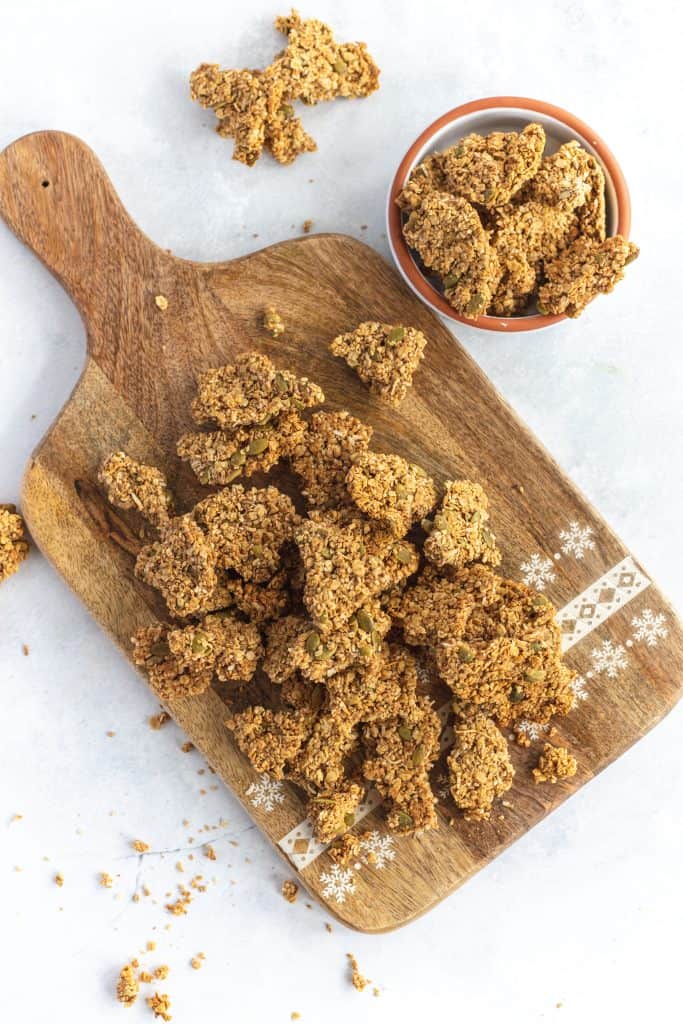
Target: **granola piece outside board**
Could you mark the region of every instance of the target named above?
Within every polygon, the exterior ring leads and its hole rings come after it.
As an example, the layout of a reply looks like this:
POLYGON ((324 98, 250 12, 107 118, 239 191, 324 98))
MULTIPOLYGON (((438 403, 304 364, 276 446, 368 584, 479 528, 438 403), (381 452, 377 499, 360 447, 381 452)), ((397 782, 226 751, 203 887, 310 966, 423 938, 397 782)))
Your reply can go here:
POLYGON ((488 500, 482 487, 478 484, 466 481, 447 481, 444 486, 445 493, 434 517, 424 547, 425 556, 438 567, 449 565, 459 568, 469 562, 478 561, 495 566, 501 562, 501 556, 496 545, 495 537, 488 527, 488 500))
POLYGON ((116 989, 116 997, 124 1006, 131 1007, 137 999, 139 992, 140 985, 135 967, 130 963, 125 965, 121 970, 118 977, 116 989))
POLYGON ((246 490, 240 485, 232 485, 203 500, 195 507, 193 514, 197 521, 205 530, 220 567, 234 570, 247 581, 262 583, 271 578, 281 567, 280 551, 285 543, 291 540, 300 520, 289 498, 273 486, 246 490))
POLYGON ((287 35, 287 46, 267 71, 283 83, 285 94, 291 99, 299 99, 310 105, 340 97, 352 98, 365 97, 379 88, 379 70, 363 43, 337 43, 330 28, 317 19, 303 20, 294 9, 289 16, 276 18, 275 27, 287 35))
POLYGON ((412 383, 413 375, 423 356, 426 339, 423 333, 416 328, 372 322, 363 322, 353 331, 336 337, 330 344, 331 354, 343 358, 351 368, 355 369, 362 382, 368 385, 370 391, 394 407, 400 405, 412 383))
POLYGON ((118 451, 109 456, 102 465, 98 474, 99 481, 105 488, 108 501, 116 507, 125 510, 136 509, 151 523, 160 528, 167 525, 174 512, 174 499, 163 473, 155 467, 138 462, 123 451, 118 451))
POLYGON ((287 411, 276 417, 265 426, 240 427, 233 431, 219 430, 211 432, 185 434, 177 442, 177 452, 180 458, 186 460, 201 483, 205 485, 227 485, 241 476, 248 477, 257 472, 267 472, 282 459, 288 457, 301 444, 306 427, 297 412, 287 411))
POLYGON ((572 318, 576 318, 597 295, 610 293, 623 277, 624 268, 640 254, 637 246, 618 235, 606 239, 602 242, 596 242, 586 237, 580 238, 554 260, 544 265, 546 280, 539 289, 538 307, 542 314, 565 314, 572 318))
POLYGON ((310 507, 325 509, 351 503, 345 480, 354 459, 366 450, 373 430, 346 411, 314 413, 306 430, 296 440, 291 453, 291 464, 294 471, 304 481, 303 492, 310 507))
POLYGON ((406 184, 397 196, 395 201, 397 205, 404 213, 408 213, 420 205, 429 192, 447 192, 448 188, 443 169, 443 153, 436 152, 427 155, 412 171, 406 184))
POLYGON ((221 69, 218 64, 203 63, 190 75, 190 94, 202 107, 212 109, 218 119, 216 130, 220 135, 234 140, 233 159, 251 166, 260 158, 265 142, 267 125, 276 115, 284 100, 283 83, 265 76, 257 70, 241 69, 221 69))
POLYGON ((535 175, 540 165, 545 144, 545 132, 539 124, 528 124, 521 132, 494 132, 484 137, 472 132, 444 153, 443 169, 451 191, 469 201, 487 207, 506 204, 524 184, 535 175))
POLYGON ((304 377, 299 378, 290 371, 277 369, 266 356, 252 352, 239 355, 233 364, 207 370, 199 376, 197 394, 192 404, 192 414, 198 423, 214 422, 223 429, 233 430, 241 426, 266 425, 266 421, 287 411, 299 411, 324 402, 324 394, 318 386, 304 377))
POLYGON ((283 318, 273 306, 270 306, 265 309, 263 317, 263 327, 275 339, 285 332, 286 328, 283 318))
POLYGON ((24 524, 14 505, 10 504, 0 505, 0 583, 16 572, 28 553, 29 546, 24 537, 24 524))
POLYGON ((162 529, 159 540, 142 548, 138 555, 135 568, 136 575, 144 582, 160 590, 171 614, 185 616, 202 610, 209 601, 216 587, 216 553, 201 528, 194 520, 191 513, 174 519, 162 529))
POLYGON ((532 772, 535 784, 546 783, 555 784, 561 779, 573 777, 577 771, 577 760, 566 747, 554 747, 551 743, 546 743, 540 756, 537 766, 532 772))
POLYGON ((465 812, 465 818, 469 820, 488 820, 494 800, 511 788, 514 775, 514 769, 510 760, 506 740, 491 719, 482 714, 478 714, 461 722, 454 727, 455 743, 448 759, 450 790, 457 807, 465 812))
POLYGON ((398 538, 407 533, 413 523, 420 520, 430 512, 437 500, 436 487, 422 468, 396 455, 368 452, 360 456, 347 475, 349 492, 356 505, 370 518, 378 520, 390 528, 398 538))
POLYGON ((476 210, 466 199, 441 192, 430 192, 413 211, 402 229, 407 244, 417 252, 426 268, 432 270, 441 276, 445 295, 450 304, 465 317, 473 318, 486 312, 499 277, 498 260, 476 210))

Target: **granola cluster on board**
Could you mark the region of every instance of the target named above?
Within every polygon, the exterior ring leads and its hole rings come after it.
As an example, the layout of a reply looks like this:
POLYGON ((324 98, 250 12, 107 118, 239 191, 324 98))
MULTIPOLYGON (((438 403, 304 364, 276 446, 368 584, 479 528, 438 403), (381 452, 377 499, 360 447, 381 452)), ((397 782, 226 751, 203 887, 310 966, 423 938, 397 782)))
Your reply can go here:
POLYGON ((404 216, 402 228, 406 242, 417 253, 424 268, 439 278, 447 301, 465 319, 487 314, 506 317, 524 314, 536 306, 540 313, 577 317, 597 295, 609 293, 622 278, 624 267, 638 256, 638 247, 618 236, 606 238, 604 173, 598 161, 575 141, 567 142, 555 152, 545 156, 546 137, 542 126, 532 123, 519 132, 494 132, 484 137, 474 132, 443 151, 429 154, 416 166, 396 201, 404 216))
POLYGON ((13 504, 0 504, 0 583, 16 572, 28 553, 28 543, 24 537, 24 523, 13 504))
POLYGON ((297 101, 310 105, 339 98, 364 98, 379 88, 379 69, 368 52, 365 43, 338 43, 329 27, 317 19, 302 20, 298 12, 292 10, 289 16, 276 18, 275 27, 286 36, 287 46, 265 69, 221 69, 218 64, 202 63, 190 76, 191 97, 203 107, 213 109, 218 121, 216 129, 219 135, 233 139, 233 158, 251 167, 259 158, 264 148, 280 163, 289 164, 303 153, 317 150, 316 143, 306 131, 292 104, 297 101))
MULTIPOLYGON (((446 763, 453 800, 467 818, 487 819, 495 799, 511 788, 514 772, 501 726, 512 730, 523 719, 544 723, 572 707, 572 673, 562 662, 559 629, 546 596, 495 573, 501 557, 489 521, 488 501, 481 485, 461 479, 439 487, 422 468, 397 455, 370 450, 372 429, 347 412, 309 411, 325 400, 314 382, 274 365, 263 356, 247 352, 231 364, 200 374, 191 412, 207 430, 179 438, 178 454, 189 462, 201 482, 220 487, 179 515, 163 474, 119 451, 106 460, 99 475, 111 502, 122 508, 135 508, 157 529, 157 538, 139 551, 136 575, 163 595, 169 621, 139 629, 132 639, 134 657, 162 701, 193 697, 218 684, 229 711, 225 724, 256 770, 290 780, 305 792, 316 838, 329 843, 349 830, 370 786, 382 796, 389 829, 407 835, 436 827, 439 819, 430 774, 440 755, 441 718, 434 703, 435 690, 450 691, 455 743, 446 763), (268 469, 283 462, 299 481, 298 505, 276 486, 247 486, 253 468, 268 469)), ((365 324, 343 337, 345 354, 364 336, 387 363, 385 380, 390 379, 396 350, 414 331, 409 328, 389 346, 390 325, 365 324)), ((548 754, 540 768, 566 778, 570 771, 548 754)), ((401 387, 406 384, 404 351, 397 370, 401 387)))

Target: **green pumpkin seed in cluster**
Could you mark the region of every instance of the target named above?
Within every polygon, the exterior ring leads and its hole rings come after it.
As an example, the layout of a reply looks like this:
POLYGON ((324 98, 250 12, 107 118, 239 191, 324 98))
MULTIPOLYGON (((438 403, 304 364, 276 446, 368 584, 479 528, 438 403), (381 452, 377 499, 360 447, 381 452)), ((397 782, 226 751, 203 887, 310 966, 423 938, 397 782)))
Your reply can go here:
POLYGON ((192 653, 199 655, 205 654, 210 647, 209 640, 206 634, 198 631, 194 636, 192 642, 192 653))
POLYGON ((413 765, 417 767, 425 761, 426 757, 426 748, 423 743, 419 743, 416 747, 412 757, 412 761, 413 765))
POLYGON ((535 595, 532 601, 532 605, 537 608, 544 607, 550 604, 548 598, 544 595, 539 593, 535 595))
POLYGON ((333 66, 335 70, 338 74, 343 76, 347 73, 348 69, 346 64, 341 56, 337 56, 334 61, 333 66))
POLYGON ((320 647, 321 643, 320 635, 316 632, 309 633, 305 642, 306 649, 309 654, 313 656, 317 652, 320 647))
POLYGON ((269 447, 270 442, 268 437, 258 437, 252 439, 248 447, 248 455, 259 455, 264 453, 269 447))
POLYGON ((518 684, 514 684, 510 691, 509 698, 510 702, 514 704, 519 703, 523 700, 525 695, 523 690, 518 684))
POLYGON ((232 453, 229 459, 230 464, 234 467, 239 467, 243 465, 246 461, 246 455, 243 450, 239 450, 232 453))
POLYGON ((546 674, 544 670, 530 669, 524 672, 524 679, 529 682, 534 683, 541 682, 546 678, 546 674))
POLYGON ((282 373, 277 372, 274 379, 277 390, 282 394, 286 393, 288 391, 288 387, 286 379, 282 373))
POLYGON ((397 559, 401 564, 406 565, 410 563, 411 559, 411 551, 404 545, 397 545, 394 550, 397 559))
POLYGON ((363 609, 359 609, 356 615, 356 620, 360 628, 367 633, 371 633, 374 628, 374 622, 371 615, 363 609))
POLYGON ((414 823, 412 816, 406 812, 402 811, 398 813, 397 818, 400 825, 406 827, 412 827, 414 823))
POLYGON ((413 738, 412 732, 412 728, 408 725, 404 725, 398 728, 398 733, 400 738, 407 742, 413 738))
POLYGON ((392 328, 388 334, 386 340, 386 344, 392 348, 394 346, 404 339, 406 331, 404 327, 399 326, 392 328))
POLYGON ((458 647, 456 654, 458 661, 463 664, 472 662, 474 659, 474 653, 467 647, 462 645, 458 647))
POLYGON ((345 814, 344 819, 346 826, 350 828, 354 825, 355 821, 355 817, 353 813, 349 812, 345 814))

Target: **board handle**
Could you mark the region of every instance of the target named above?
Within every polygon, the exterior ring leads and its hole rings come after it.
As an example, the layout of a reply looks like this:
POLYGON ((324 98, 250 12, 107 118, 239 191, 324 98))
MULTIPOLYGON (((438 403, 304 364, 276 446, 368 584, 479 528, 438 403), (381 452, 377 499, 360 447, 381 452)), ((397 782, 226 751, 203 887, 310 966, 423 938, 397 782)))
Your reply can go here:
POLYGON ((141 232, 125 211, 102 165, 93 152, 79 139, 67 133, 43 130, 20 138, 0 153, 0 214, 20 240, 30 247, 69 292, 89 327, 111 317, 112 302, 121 294, 120 283, 124 272, 128 281, 143 280, 150 266, 164 261, 165 254, 141 232))

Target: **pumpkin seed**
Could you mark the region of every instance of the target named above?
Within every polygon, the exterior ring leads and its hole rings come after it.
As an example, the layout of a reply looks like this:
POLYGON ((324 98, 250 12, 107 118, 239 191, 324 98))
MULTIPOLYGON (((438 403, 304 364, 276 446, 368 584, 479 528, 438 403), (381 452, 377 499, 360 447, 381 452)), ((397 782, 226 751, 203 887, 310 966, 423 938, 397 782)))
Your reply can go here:
POLYGON ((428 535, 432 530, 434 525, 433 521, 428 518, 422 518, 421 523, 422 528, 428 535))
POLYGON ((411 559, 411 553, 409 549, 404 545, 398 545, 395 549, 395 554, 397 559, 401 564, 406 565, 410 563, 411 559))
POLYGON ((283 103, 279 109, 279 113, 286 118, 292 118, 294 115, 294 109, 291 104, 287 103, 283 103))
POLYGON ((374 628, 374 622, 370 614, 363 609, 359 609, 356 615, 356 620, 360 628, 367 633, 371 633, 374 628))
POLYGON ((270 442, 268 437, 262 436, 264 437, 257 437, 252 439, 248 447, 248 455, 259 455, 264 453, 268 449, 270 442))
POLYGON ((461 277, 462 276, 458 274, 452 273, 443 278, 443 284, 445 289, 451 289, 456 287, 461 277))
POLYGON ((288 391, 288 387, 286 379, 281 372, 277 372, 274 379, 276 388, 280 393, 284 393, 288 391))
POLYGON ((423 763, 426 757, 426 748, 423 743, 419 743, 415 749, 412 758, 412 762, 414 766, 418 766, 423 763))
POLYGON ((341 56, 337 56, 333 63, 333 66, 336 72, 340 75, 345 75, 347 72, 347 66, 341 56))
POLYGON ((413 738, 412 735, 412 729, 409 725, 404 725, 398 728, 398 732, 399 736, 405 741, 409 741, 413 738))
POLYGON ((544 607, 550 604, 549 600, 545 595, 541 594, 536 594, 531 602, 534 607, 544 607))
POLYGON ((320 636, 317 632, 310 632, 305 643, 306 649, 309 655, 315 655, 319 648, 321 643, 320 636))
POLYGON ((404 339, 406 331, 404 327, 399 326, 392 329, 387 336, 386 341, 387 345, 394 346, 404 339))
POLYGON ((192 653, 199 655, 205 654, 210 647, 209 639, 206 634, 201 632, 197 632, 192 639, 192 653))
POLYGON ((246 461, 246 455, 243 450, 239 450, 232 453, 229 459, 230 464, 234 467, 239 467, 243 465, 246 461))
POLYGON ((355 817, 353 813, 349 812, 344 815, 344 820, 347 827, 352 827, 355 821, 355 817))
POLYGON ((481 293, 477 292, 468 301, 465 308, 466 313, 476 315, 484 311, 486 304, 485 296, 481 293))
POLYGON ((546 675, 545 671, 541 670, 531 669, 524 672, 524 679, 530 682, 534 683, 543 681, 545 679, 546 675))
POLYGON ((407 827, 412 827, 414 823, 412 816, 406 812, 400 811, 402 812, 398 812, 397 819, 400 825, 407 827))
POLYGON ((531 651, 534 653, 540 653, 543 649, 543 644, 539 641, 534 641, 531 645, 531 651))
POLYGON ((511 689, 509 696, 510 702, 514 704, 521 702, 524 698, 524 691, 518 684, 514 684, 511 689))
POLYGON ((467 663, 471 663, 474 659, 474 654, 468 647, 464 646, 460 646, 457 650, 457 658, 459 662, 463 664, 467 663))

